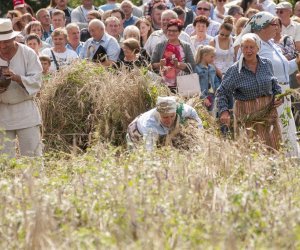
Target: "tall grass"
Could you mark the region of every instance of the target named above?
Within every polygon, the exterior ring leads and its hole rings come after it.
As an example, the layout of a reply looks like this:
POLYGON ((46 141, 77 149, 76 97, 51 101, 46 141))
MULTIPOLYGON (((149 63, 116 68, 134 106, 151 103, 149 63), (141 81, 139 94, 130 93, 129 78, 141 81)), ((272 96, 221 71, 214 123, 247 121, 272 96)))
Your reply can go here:
POLYGON ((211 135, 203 134, 202 139, 196 147, 190 151, 181 151, 170 148, 164 148, 149 152, 139 149, 135 152, 128 152, 115 147, 99 144, 83 155, 76 156, 67 154, 47 155, 43 163, 28 159, 9 161, 1 158, 0 204, 0 249, 231 249, 299 249, 300 217, 300 201, 299 197, 300 181, 299 163, 280 154, 271 157, 260 145, 245 141, 234 142, 220 140, 211 135))

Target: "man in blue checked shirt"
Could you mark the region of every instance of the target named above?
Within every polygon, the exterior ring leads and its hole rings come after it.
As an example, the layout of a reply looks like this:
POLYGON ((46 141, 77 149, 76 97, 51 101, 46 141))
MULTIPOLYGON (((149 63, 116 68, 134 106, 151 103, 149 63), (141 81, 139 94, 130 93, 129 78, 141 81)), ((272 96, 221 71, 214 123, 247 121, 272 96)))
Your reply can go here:
POLYGON ((91 38, 86 41, 80 53, 80 58, 84 59, 88 59, 93 61, 98 62, 105 66, 109 66, 118 60, 119 55, 120 51, 120 47, 116 39, 105 32, 105 26, 103 22, 97 19, 95 19, 90 22, 88 27, 91 37, 91 38))

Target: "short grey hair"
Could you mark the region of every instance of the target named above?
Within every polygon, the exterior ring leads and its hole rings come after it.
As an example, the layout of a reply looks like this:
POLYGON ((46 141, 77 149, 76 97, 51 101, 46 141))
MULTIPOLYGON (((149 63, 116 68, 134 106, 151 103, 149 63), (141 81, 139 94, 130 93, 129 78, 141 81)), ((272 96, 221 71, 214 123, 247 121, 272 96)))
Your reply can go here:
POLYGON ((80 29, 77 23, 70 23, 65 27, 68 33, 71 29, 76 28, 80 31, 80 29))
POLYGON ((172 19, 178 19, 178 17, 177 13, 172 10, 166 10, 162 12, 161 19, 166 17, 167 16, 172 16, 172 19))
POLYGON ((89 23, 88 25, 89 27, 93 25, 95 25, 99 27, 100 28, 105 29, 105 27, 104 23, 100 20, 96 19, 92 19, 89 23))
POLYGON ((130 33, 134 33, 138 35, 140 38, 140 31, 137 27, 133 25, 130 25, 126 27, 123 32, 123 36, 126 37, 128 37, 126 36, 130 33))

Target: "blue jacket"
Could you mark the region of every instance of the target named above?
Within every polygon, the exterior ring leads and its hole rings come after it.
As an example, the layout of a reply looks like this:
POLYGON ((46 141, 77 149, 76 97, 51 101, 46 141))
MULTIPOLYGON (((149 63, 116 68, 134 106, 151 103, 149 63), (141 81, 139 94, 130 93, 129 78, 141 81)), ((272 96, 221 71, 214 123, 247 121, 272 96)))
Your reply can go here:
POLYGON ((194 72, 198 74, 199 78, 200 86, 201 90, 201 94, 200 98, 204 98, 203 99, 207 97, 209 92, 209 82, 213 90, 213 93, 215 93, 220 84, 220 83, 217 78, 216 74, 216 70, 215 67, 209 64, 208 67, 205 66, 201 64, 197 64, 194 69, 194 72))

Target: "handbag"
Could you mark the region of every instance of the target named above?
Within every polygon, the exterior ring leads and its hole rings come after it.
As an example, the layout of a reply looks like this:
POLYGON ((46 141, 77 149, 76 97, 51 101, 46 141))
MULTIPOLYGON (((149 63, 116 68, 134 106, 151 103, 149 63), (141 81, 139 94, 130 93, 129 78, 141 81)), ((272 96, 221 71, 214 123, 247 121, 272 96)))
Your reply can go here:
POLYGON ((193 71, 189 63, 187 66, 191 74, 179 75, 176 78, 177 84, 177 88, 178 94, 184 97, 190 97, 201 94, 200 84, 199 77, 197 73, 193 73, 193 71))

